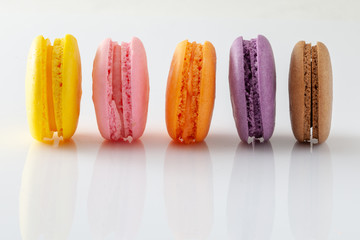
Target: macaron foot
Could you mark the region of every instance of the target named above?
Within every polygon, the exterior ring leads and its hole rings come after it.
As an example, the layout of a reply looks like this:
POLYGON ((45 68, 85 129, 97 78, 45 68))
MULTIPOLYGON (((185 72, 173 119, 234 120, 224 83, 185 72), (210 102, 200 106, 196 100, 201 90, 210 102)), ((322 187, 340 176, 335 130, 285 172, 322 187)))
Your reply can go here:
POLYGON ((263 143, 265 140, 262 136, 261 138, 251 137, 249 135, 247 142, 249 144, 257 142, 263 143))

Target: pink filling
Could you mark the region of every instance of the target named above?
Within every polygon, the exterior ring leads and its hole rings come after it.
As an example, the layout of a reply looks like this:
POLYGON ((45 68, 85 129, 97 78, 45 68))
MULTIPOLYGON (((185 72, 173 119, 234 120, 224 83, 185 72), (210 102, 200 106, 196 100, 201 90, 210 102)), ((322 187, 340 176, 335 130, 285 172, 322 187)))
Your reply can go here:
POLYGON ((120 139, 132 141, 132 133, 131 124, 132 120, 131 101, 131 86, 130 82, 131 74, 130 47, 128 43, 124 43, 120 46, 117 42, 112 42, 109 49, 108 70, 108 78, 109 88, 108 99, 111 99, 110 103, 109 114, 110 138, 115 141, 120 139))
POLYGON ((124 119, 124 138, 128 138, 130 135, 132 138, 132 129, 131 125, 132 121, 131 95, 131 86, 130 82, 131 76, 131 67, 130 44, 122 42, 121 47, 121 73, 122 93, 123 91, 122 98, 123 103, 124 119))

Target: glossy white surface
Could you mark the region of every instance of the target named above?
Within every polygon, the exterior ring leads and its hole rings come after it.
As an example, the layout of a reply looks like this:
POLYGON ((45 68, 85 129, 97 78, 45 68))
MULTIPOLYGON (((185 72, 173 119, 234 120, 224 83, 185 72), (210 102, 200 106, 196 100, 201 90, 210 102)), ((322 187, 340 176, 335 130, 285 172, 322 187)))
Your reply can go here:
POLYGON ((360 129, 357 124, 360 114, 358 109, 360 81, 358 75, 360 48, 359 18, 354 9, 359 9, 359 3, 354 0, 342 5, 340 1, 319 2, 280 5, 270 6, 261 1, 254 3, 259 12, 253 15, 241 8, 240 2, 234 4, 242 11, 240 15, 226 3, 216 10, 219 4, 211 0, 209 13, 204 11, 198 2, 190 12, 169 3, 159 10, 157 6, 140 1, 137 5, 123 5, 113 2, 105 8, 99 3, 93 2, 83 8, 77 4, 56 8, 57 4, 40 5, 41 1, 35 1, 31 4, 20 2, 0 3, 2 33, 0 41, 0 80, 2 84, 0 90, 0 216, 0 239, 179 239, 318 240, 359 239, 360 204, 360 129), (83 92, 78 130, 69 144, 42 145, 31 138, 26 122, 24 84, 27 52, 34 37, 41 33, 52 40, 71 32, 78 40, 82 60, 83 92), (92 62, 98 45, 106 36, 118 41, 128 41, 135 35, 143 41, 148 57, 150 80, 150 96, 148 122, 143 138, 132 144, 104 142, 97 129, 94 110, 91 98, 91 80, 92 62), (184 147, 172 143, 166 132, 164 106, 166 81, 173 52, 177 43, 186 38, 200 42, 208 40, 214 44, 217 54, 217 83, 215 106, 210 132, 204 143, 184 147), (277 79, 277 111, 275 132, 269 143, 250 145, 240 143, 232 116, 228 85, 228 66, 229 50, 233 40, 241 35, 248 39, 259 33, 265 35, 272 45, 276 61, 277 79), (334 82, 333 122, 330 137, 326 143, 316 146, 297 144, 292 135, 289 118, 287 84, 290 55, 293 47, 298 40, 321 41, 327 45, 332 59, 334 82), (131 11, 135 6, 141 7, 141 12, 131 11), (321 8, 321 4, 326 4, 327 11, 321 8), (290 11, 281 15, 284 9, 290 11))
POLYGON ((12 143, 1 152, 1 213, 0 222, 3 229, 0 234, 1 238, 22 239, 340 239, 353 239, 360 235, 356 222, 360 213, 359 200, 360 163, 356 137, 346 139, 333 135, 326 143, 312 147, 294 142, 291 135, 275 135, 269 143, 250 145, 239 143, 236 134, 210 134, 205 143, 184 147, 170 142, 168 136, 150 132, 135 144, 110 143, 102 140, 95 131, 80 131, 69 144, 43 145, 27 137, 16 145, 12 143))

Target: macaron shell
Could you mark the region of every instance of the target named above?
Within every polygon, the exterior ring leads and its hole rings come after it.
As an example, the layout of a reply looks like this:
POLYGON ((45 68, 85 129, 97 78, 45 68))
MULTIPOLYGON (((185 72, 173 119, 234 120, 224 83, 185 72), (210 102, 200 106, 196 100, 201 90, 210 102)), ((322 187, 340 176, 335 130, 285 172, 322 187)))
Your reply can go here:
POLYGON ((319 84, 318 111, 319 115, 318 118, 319 136, 318 143, 324 142, 328 137, 330 132, 332 111, 333 89, 332 67, 329 53, 327 47, 323 43, 319 42, 317 43, 318 53, 318 78, 319 84))
POLYGON ((247 142, 249 136, 248 131, 247 111, 245 93, 244 64, 243 37, 238 37, 233 43, 230 50, 229 78, 230 93, 233 112, 234 119, 239 136, 242 141, 247 142))
POLYGON ((143 133, 146 125, 148 108, 149 94, 149 81, 146 52, 142 43, 138 38, 134 37, 131 42, 130 46, 131 54, 131 87, 132 121, 131 127, 132 129, 133 139, 139 138, 143 133))
POLYGON ((296 139, 300 142, 304 142, 304 124, 305 104, 304 91, 305 87, 304 76, 304 62, 303 64, 305 41, 299 41, 294 47, 292 52, 290 65, 289 76, 289 94, 290 114, 291 124, 293 133, 296 139))
POLYGON ((181 89, 181 83, 180 79, 182 76, 181 72, 183 67, 186 48, 187 40, 184 40, 177 45, 173 56, 170 68, 167 82, 166 97, 166 104, 165 108, 166 114, 166 122, 167 130, 171 138, 175 140, 176 138, 176 130, 178 115, 177 117, 177 113, 178 107, 180 103, 180 99, 179 97, 181 89))
POLYGON ((50 130, 48 114, 47 89, 49 84, 46 80, 47 73, 46 69, 47 61, 47 48, 50 44, 50 41, 42 36, 37 36, 33 41, 29 52, 27 64, 27 70, 25 83, 26 93, 26 108, 29 127, 31 135, 38 141, 44 141, 44 139, 51 139, 53 135, 53 131, 50 130))
POLYGON ((213 110, 215 97, 215 90, 216 58, 216 54, 215 49, 211 43, 205 40, 203 47, 203 63, 201 75, 200 86, 200 94, 198 112, 198 119, 196 125, 196 134, 195 141, 198 142, 203 141, 207 135, 209 130, 212 117, 213 110))
POLYGON ((107 82, 109 54, 111 39, 105 39, 99 46, 97 50, 93 65, 93 71, 92 75, 93 79, 93 100, 95 108, 97 122, 99 130, 103 138, 110 139, 111 131, 110 133, 109 116, 110 108, 108 100, 108 96, 111 92, 111 87, 107 82))
POLYGON ((260 96, 260 104, 262 121, 263 129, 263 137, 265 141, 270 139, 273 133, 275 124, 276 92, 276 78, 275 63, 272 49, 270 44, 268 40, 262 35, 258 35, 257 42, 258 64, 258 81, 260 96))
POLYGON ((65 37, 65 42, 63 54, 63 74, 62 97, 62 109, 63 139, 68 139, 72 137, 77 127, 80 110, 80 102, 82 93, 81 86, 82 75, 81 74, 81 66, 80 55, 78 46, 77 41, 72 35, 67 34, 65 37))

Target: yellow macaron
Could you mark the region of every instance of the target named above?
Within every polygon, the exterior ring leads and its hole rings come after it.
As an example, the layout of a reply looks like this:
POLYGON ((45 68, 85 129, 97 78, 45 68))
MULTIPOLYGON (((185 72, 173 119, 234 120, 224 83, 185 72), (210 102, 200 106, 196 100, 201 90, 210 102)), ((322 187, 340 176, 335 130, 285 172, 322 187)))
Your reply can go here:
POLYGON ((53 139, 53 133, 57 131, 57 135, 65 140, 71 138, 77 127, 78 120, 80 109, 80 103, 82 91, 81 88, 81 64, 79 51, 77 41, 72 35, 67 34, 64 38, 59 39, 55 39, 53 46, 49 39, 45 39, 42 35, 36 37, 31 46, 28 57, 26 79, 26 104, 27 116, 31 134, 37 141, 47 141, 53 139))

